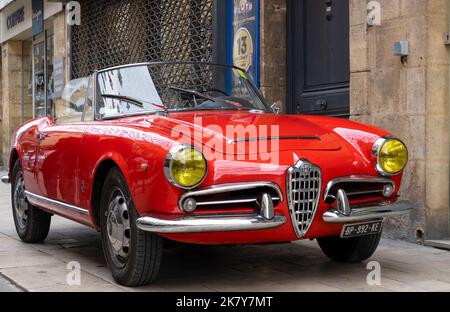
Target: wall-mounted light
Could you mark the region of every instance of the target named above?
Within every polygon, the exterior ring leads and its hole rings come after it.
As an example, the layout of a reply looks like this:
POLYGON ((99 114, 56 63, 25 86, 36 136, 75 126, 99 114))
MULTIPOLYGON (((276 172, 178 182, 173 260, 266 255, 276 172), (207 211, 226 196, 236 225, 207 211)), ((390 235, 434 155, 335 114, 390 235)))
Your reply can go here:
POLYGON ((409 42, 407 41, 396 41, 394 45, 394 55, 400 56, 403 57, 409 56, 409 42))

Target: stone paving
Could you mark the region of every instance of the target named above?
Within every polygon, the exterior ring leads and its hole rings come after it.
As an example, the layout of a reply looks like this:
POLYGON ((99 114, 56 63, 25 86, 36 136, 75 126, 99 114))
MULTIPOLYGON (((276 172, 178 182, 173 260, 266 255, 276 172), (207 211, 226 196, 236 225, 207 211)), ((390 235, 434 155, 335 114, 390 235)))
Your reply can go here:
POLYGON ((328 260, 322 253, 315 242, 309 241, 280 245, 217 247, 177 245, 166 248, 160 275, 155 284, 140 288, 130 289, 115 284, 110 275, 102 255, 100 237, 96 231, 57 217, 53 217, 50 235, 45 243, 29 245, 20 242, 15 232, 10 205, 9 186, 0 185, 0 291, 16 291, 23 289, 34 292, 61 291, 69 292, 152 291, 253 291, 294 291, 298 292, 319 291, 329 292, 358 291, 450 291, 450 252, 400 241, 383 240, 374 257, 365 263, 359 264, 339 264, 328 260), (381 286, 369 286, 367 282, 367 263, 371 261, 378 261, 381 266, 381 286), (81 264, 81 286, 70 286, 67 282, 67 277, 70 272, 67 265, 74 261, 81 264), (14 286, 8 280, 13 281, 14 286))
POLYGON ((0 275, 0 293, 19 292, 23 291, 23 290, 18 288, 9 281, 4 276, 0 275))

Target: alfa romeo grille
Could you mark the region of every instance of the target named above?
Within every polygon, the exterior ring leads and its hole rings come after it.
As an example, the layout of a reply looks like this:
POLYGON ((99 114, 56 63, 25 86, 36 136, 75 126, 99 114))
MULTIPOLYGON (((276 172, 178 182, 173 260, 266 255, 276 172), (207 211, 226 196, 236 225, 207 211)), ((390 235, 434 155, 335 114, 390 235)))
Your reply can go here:
POLYGON ((321 185, 321 172, 318 167, 305 160, 300 160, 296 166, 290 168, 288 172, 287 183, 287 194, 289 207, 294 228, 299 238, 306 235, 312 223, 316 213, 320 199, 321 185))

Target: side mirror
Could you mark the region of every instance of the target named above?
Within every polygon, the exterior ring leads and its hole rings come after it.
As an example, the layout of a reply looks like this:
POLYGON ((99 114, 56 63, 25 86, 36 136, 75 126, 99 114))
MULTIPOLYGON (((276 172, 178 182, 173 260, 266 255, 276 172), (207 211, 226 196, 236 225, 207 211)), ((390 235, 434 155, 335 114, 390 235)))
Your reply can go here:
POLYGON ((279 115, 281 112, 281 103, 282 105, 281 101, 278 101, 276 102, 271 105, 271 110, 272 108, 273 113, 279 115))

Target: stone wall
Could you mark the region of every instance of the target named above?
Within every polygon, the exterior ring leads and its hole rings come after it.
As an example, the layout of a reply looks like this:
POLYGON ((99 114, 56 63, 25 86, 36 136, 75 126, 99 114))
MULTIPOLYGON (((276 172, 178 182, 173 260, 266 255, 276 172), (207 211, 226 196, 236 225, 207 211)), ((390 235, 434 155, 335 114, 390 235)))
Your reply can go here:
POLYGON ((369 123, 387 129, 404 140, 410 151, 410 162, 405 174, 402 194, 413 200, 416 208, 412 216, 389 220, 386 225, 387 234, 396 238, 423 239, 422 232, 425 239, 440 238, 449 235, 449 95, 449 61, 448 48, 444 45, 443 34, 448 31, 448 0, 380 0, 382 19, 380 26, 367 27, 367 0, 350 0, 351 26, 350 36, 351 84, 351 112, 354 119, 369 123), (407 40, 410 45, 410 56, 402 61, 400 57, 393 54, 394 41, 407 40))
MULTIPOLYGON (((68 55, 68 45, 70 41, 67 27, 65 18, 65 14, 66 13, 62 12, 54 16, 53 22, 54 34, 53 38, 54 42, 54 58, 64 58, 65 68, 65 85, 70 79, 70 59, 68 55)), ((55 107, 56 116, 62 116, 66 112, 68 103, 57 97, 55 107)))
POLYGON ((22 60, 22 41, 8 41, 2 45, 2 66, 1 70, 2 90, 2 144, 3 145, 1 158, 6 166, 9 153, 10 141, 12 135, 15 129, 21 124, 22 118, 22 98, 21 94, 22 78, 21 72, 22 60))
POLYGON ((271 104, 280 100, 285 111, 286 93, 286 0, 261 0, 261 79, 261 89, 271 104))

